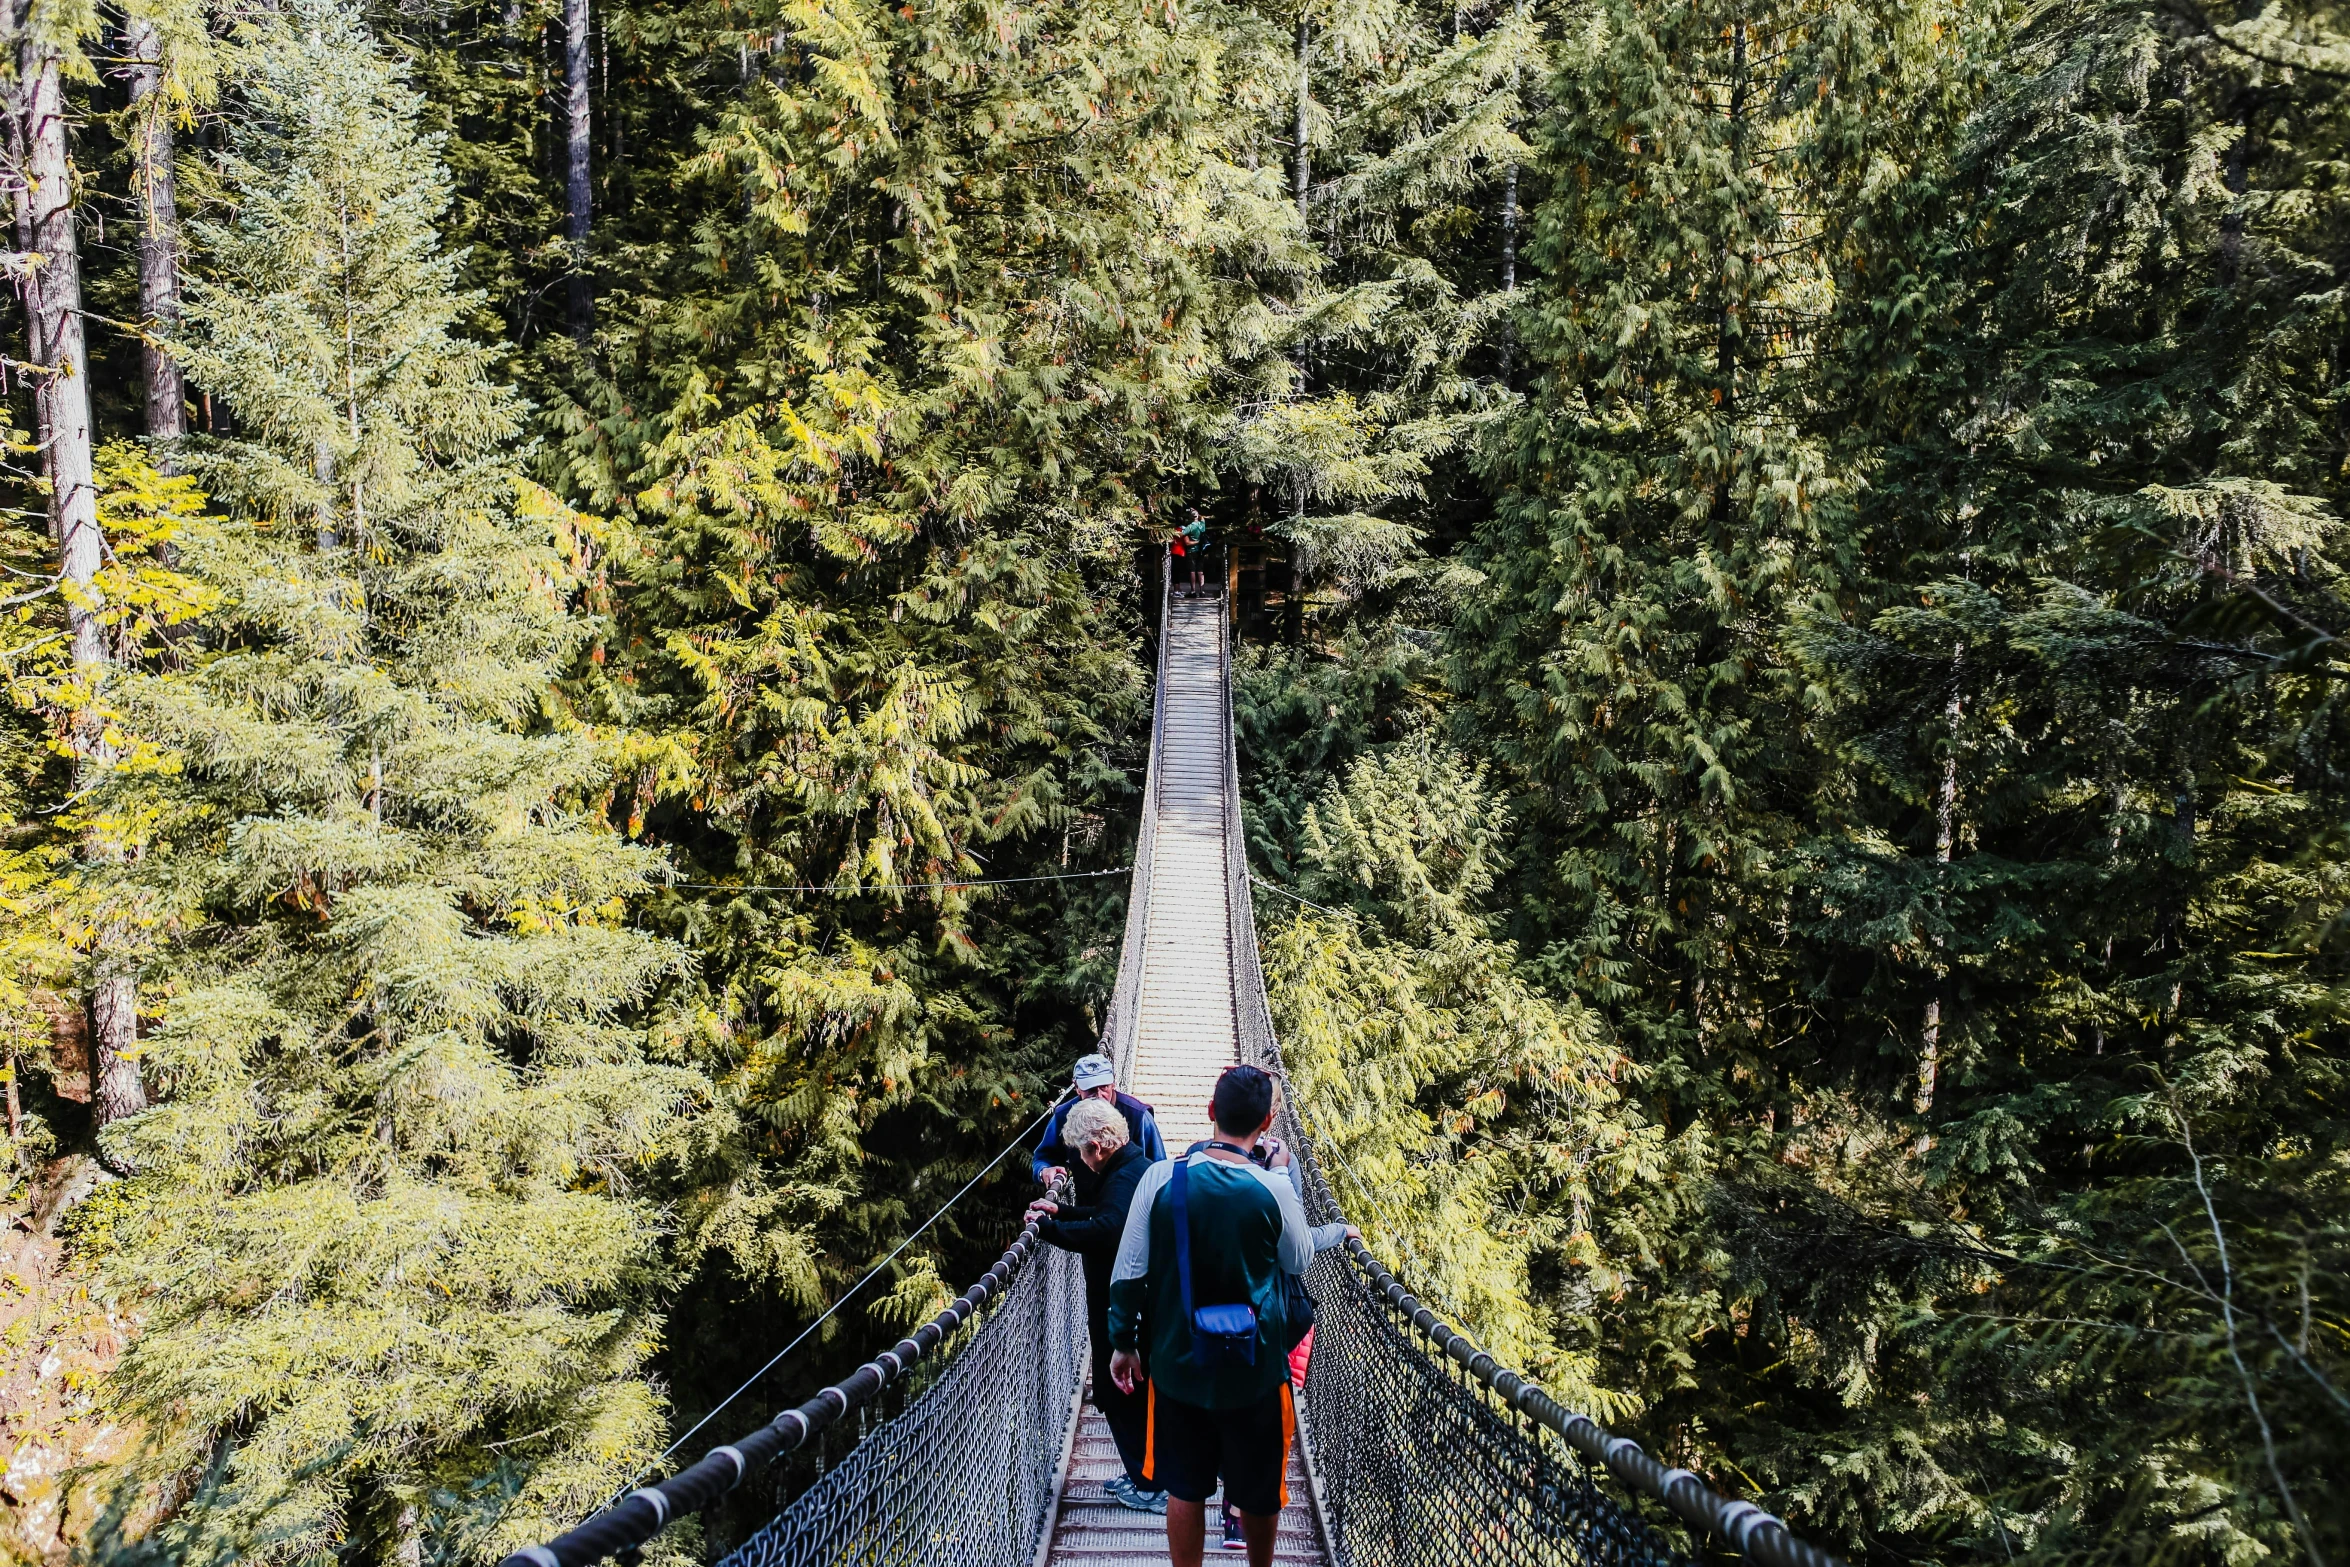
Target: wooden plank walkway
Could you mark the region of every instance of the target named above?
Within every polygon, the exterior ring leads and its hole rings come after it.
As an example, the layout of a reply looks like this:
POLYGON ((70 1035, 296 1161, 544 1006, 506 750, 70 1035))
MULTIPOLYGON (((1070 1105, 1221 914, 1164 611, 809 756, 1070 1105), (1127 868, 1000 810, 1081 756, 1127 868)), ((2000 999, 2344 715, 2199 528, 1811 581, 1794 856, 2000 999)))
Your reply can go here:
MULTIPOLYGON (((1089 1403, 1084 1409, 1064 1486, 1050 1559, 1054 1567, 1131 1567, 1168 1561, 1163 1519, 1123 1507, 1103 1494, 1102 1484, 1122 1470, 1109 1428, 1089 1403)), ((1297 1455, 1293 1450, 1288 1478, 1291 1503, 1283 1512, 1276 1553, 1278 1567, 1322 1567, 1326 1560, 1316 1538, 1311 1511, 1305 1504, 1305 1481, 1297 1455)), ((1207 1562, 1246 1563, 1245 1553, 1221 1551, 1217 1508, 1210 1506, 1207 1562)))
POLYGON ((1208 1104, 1217 1074, 1237 1059, 1237 1032, 1230 977, 1230 912, 1224 864, 1224 794, 1230 737, 1222 675, 1223 611, 1219 600, 1179 600, 1170 606, 1163 731, 1158 759, 1157 818, 1135 1048, 1128 1091, 1153 1105, 1171 1152, 1210 1135, 1208 1104))
MULTIPOLYGON (((1225 793, 1231 730, 1223 664, 1224 604, 1215 600, 1178 600, 1169 605, 1164 726, 1158 763, 1157 821, 1146 922, 1138 1024, 1128 1091, 1152 1104, 1172 1155, 1209 1134, 1209 1102, 1217 1075, 1239 1057, 1231 969, 1231 915, 1226 874, 1225 793)), ((1102 1483, 1121 1471, 1107 1424, 1088 1402, 1075 1437, 1046 1563, 1051 1567, 1131 1567, 1168 1560, 1162 1519, 1122 1507, 1102 1493, 1102 1483)), ((1276 1559, 1284 1567, 1320 1567, 1328 1560, 1318 1539, 1298 1453, 1293 1449, 1276 1559)), ((1208 1561, 1245 1562, 1244 1553, 1219 1551, 1218 1507, 1210 1505, 1208 1561)))

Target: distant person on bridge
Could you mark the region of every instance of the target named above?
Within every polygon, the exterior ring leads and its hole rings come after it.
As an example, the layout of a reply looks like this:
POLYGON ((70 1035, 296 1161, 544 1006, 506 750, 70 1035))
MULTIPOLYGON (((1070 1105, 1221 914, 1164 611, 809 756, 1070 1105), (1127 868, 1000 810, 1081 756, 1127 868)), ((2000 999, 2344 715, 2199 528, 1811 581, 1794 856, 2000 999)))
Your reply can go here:
POLYGON ((1206 521, 1196 510, 1191 509, 1187 525, 1180 531, 1178 553, 1182 556, 1189 572, 1190 584, 1188 594, 1179 590, 1179 596, 1198 597, 1206 593, 1206 558, 1210 545, 1206 521))
POLYGON ((1167 1152, 1151 1106, 1115 1088, 1115 1070, 1106 1055, 1088 1054, 1076 1063, 1072 1080, 1076 1098, 1057 1109, 1045 1127, 1032 1160, 1032 1173, 1039 1184, 1049 1187, 1079 1163, 1077 1153, 1065 1137, 1066 1118, 1075 1105, 1092 1099, 1115 1106, 1127 1123, 1131 1140, 1151 1162, 1166 1160, 1167 1152))
POLYGON ((1085 1286, 1092 1357, 1092 1399, 1110 1428, 1126 1472, 1103 1486, 1110 1498, 1136 1511, 1164 1514, 1167 1495, 1145 1483, 1146 1397, 1120 1388, 1110 1376, 1111 1343, 1107 1322, 1110 1278, 1136 1189, 1152 1162, 1131 1139, 1127 1123, 1114 1104, 1082 1099, 1069 1110, 1063 1134, 1080 1159, 1068 1204, 1042 1198, 1029 1206, 1030 1217, 1041 1217, 1038 1234, 1047 1242, 1080 1255, 1085 1286))
POLYGON ((1147 1469, 1152 1482, 1168 1491, 1167 1534, 1173 1567, 1200 1567, 1205 1547, 1205 1505, 1219 1483, 1241 1516, 1251 1567, 1272 1567, 1296 1418, 1286 1353, 1291 1345, 1285 1276, 1303 1274, 1313 1257, 1313 1236, 1290 1176, 1260 1167, 1249 1156, 1274 1119, 1274 1084, 1263 1070, 1241 1064, 1219 1076, 1210 1107, 1217 1137, 1181 1161, 1152 1164, 1137 1188, 1112 1276, 1109 1329, 1114 1352, 1109 1372, 1120 1389, 1133 1391, 1148 1377, 1147 1469))

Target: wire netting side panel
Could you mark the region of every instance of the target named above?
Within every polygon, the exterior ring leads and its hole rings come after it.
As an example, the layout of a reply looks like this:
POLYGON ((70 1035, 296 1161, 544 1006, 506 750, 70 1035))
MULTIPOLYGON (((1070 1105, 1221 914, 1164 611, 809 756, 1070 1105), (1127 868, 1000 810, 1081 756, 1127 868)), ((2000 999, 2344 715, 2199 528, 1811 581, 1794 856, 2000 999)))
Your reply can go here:
POLYGON ((900 1415, 875 1427, 849 1454, 726 1560, 723 1567, 1029 1567, 1051 1502, 1061 1449, 1086 1351, 1081 1277, 1073 1254, 1050 1249, 1019 1276, 928 1389, 900 1415))
POLYGON ((1161 558, 1159 648, 1154 683, 1152 730, 1144 783, 1143 800, 1118 977, 1104 1023, 1101 1049, 1110 1056, 1120 1084, 1130 1082, 1140 1013, 1141 980, 1155 850, 1160 757, 1165 718, 1169 590, 1171 583, 1171 559, 1161 558))
POLYGON ((1313 1458, 1337 1567, 1501 1567, 1687 1567, 1686 1559, 1626 1508, 1599 1490, 1581 1463, 1421 1347, 1405 1324, 1340 1253, 1319 1258, 1311 1281, 1319 1303, 1317 1341, 1305 1394, 1313 1458))

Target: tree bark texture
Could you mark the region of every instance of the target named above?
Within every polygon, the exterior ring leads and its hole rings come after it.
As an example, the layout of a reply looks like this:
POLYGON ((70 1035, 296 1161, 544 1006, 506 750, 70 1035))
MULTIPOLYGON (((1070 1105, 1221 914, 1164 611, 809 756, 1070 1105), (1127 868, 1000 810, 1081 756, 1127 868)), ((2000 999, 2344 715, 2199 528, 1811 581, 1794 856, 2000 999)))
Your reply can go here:
POLYGON ((129 63, 129 95, 133 111, 131 133, 133 193, 140 212, 139 267, 145 421, 148 435, 161 443, 178 439, 186 430, 186 395, 180 369, 165 341, 178 325, 180 301, 180 238, 173 167, 174 132, 164 91, 161 35, 152 22, 133 20, 123 29, 123 52, 129 63))
MULTIPOLYGON (((1963 651, 1953 655, 1952 688, 1945 704, 1949 743, 1936 796, 1936 915, 1941 917, 1948 873, 1954 848, 1957 746, 1963 710, 1963 651)), ((1944 993, 1948 987, 1948 967, 1940 934, 1933 939, 1936 951, 1933 991, 1926 1004, 1923 1021, 1917 1091, 1912 1105, 1920 1116, 1931 1112, 1938 1086, 1944 993)))
MULTIPOLYGON (((101 967, 90 992, 91 1036, 94 1045, 93 1098, 97 1122, 102 1126, 147 1109, 148 1102, 137 1054, 137 984, 135 975, 118 966, 101 967)), ((100 938, 96 959, 102 966, 130 949, 129 933, 111 928, 100 938)))
POLYGON ((36 259, 24 286, 32 360, 37 366, 36 410, 51 482, 50 529, 65 580, 74 590, 69 612, 75 666, 94 671, 105 663, 103 628, 89 593, 102 559, 92 462, 92 433, 81 281, 60 61, 52 52, 20 48, 19 79, 10 87, 11 107, 25 153, 19 186, 20 226, 36 259))
POLYGON ((589 0, 564 0, 567 126, 566 229, 570 249, 569 324, 574 336, 584 344, 592 335, 594 303, 589 258, 592 213, 589 0))
POLYGON ((1295 152, 1293 177, 1295 198, 1302 234, 1308 230, 1309 191, 1311 170, 1309 140, 1310 82, 1310 25, 1301 12, 1296 30, 1296 64, 1297 74, 1294 130, 1295 152))
MULTIPOLYGON (((50 523, 65 592, 74 672, 86 692, 100 686, 110 660, 95 582, 104 558, 97 512, 87 352, 62 63, 56 51, 25 34, 22 13, 14 11, 18 77, 7 87, 11 149, 22 149, 16 192, 19 226, 36 258, 23 284, 32 359, 38 366, 36 409, 51 484, 50 523)), ((94 1102, 100 1125, 146 1108, 136 1055, 136 990, 126 962, 127 932, 110 921, 100 925, 94 944, 90 1007, 94 1102)), ((107 762, 86 717, 73 739, 78 771, 84 778, 107 762)), ((83 853, 94 861, 106 859, 114 848, 94 835, 83 853)))
MULTIPOLYGON (((1501 286, 1504 293, 1514 293, 1515 288, 1519 213, 1519 192, 1520 166, 1514 161, 1507 165, 1501 219, 1501 286)), ((1521 89, 1521 68, 1513 64, 1510 83, 1513 96, 1521 89)), ((1515 11, 1522 18, 1525 11, 1525 0, 1519 0, 1515 11)), ((1510 348, 1505 340, 1504 361, 1506 366, 1510 348)))

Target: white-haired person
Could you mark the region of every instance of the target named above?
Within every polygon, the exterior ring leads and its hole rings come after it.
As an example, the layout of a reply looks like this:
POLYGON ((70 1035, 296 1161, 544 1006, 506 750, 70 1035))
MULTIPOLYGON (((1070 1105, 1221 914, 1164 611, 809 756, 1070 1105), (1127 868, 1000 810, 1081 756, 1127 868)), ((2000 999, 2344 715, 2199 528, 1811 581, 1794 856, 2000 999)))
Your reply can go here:
POLYGON ((1122 1390, 1109 1374, 1110 1344, 1107 1321, 1110 1273, 1122 1240, 1133 1196, 1151 1160, 1132 1138, 1129 1125, 1116 1104, 1088 1098, 1070 1106, 1062 1131, 1077 1160, 1069 1203, 1043 1199, 1031 1205, 1030 1214, 1043 1216, 1038 1232, 1047 1242, 1079 1254, 1085 1282, 1092 1353, 1092 1398, 1112 1432, 1125 1472, 1103 1486, 1110 1498, 1137 1511, 1165 1514, 1166 1494, 1144 1483, 1147 1431, 1147 1398, 1143 1392, 1122 1390))

